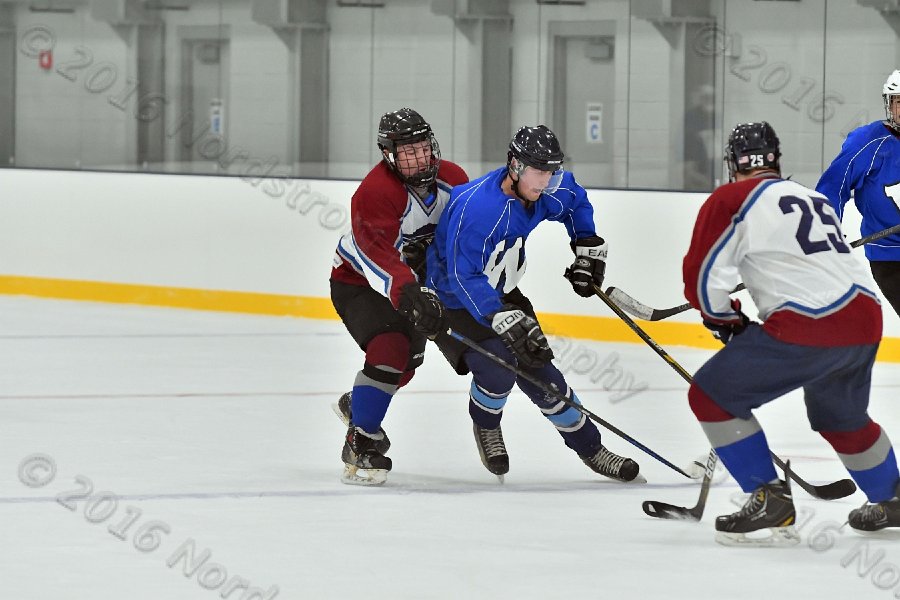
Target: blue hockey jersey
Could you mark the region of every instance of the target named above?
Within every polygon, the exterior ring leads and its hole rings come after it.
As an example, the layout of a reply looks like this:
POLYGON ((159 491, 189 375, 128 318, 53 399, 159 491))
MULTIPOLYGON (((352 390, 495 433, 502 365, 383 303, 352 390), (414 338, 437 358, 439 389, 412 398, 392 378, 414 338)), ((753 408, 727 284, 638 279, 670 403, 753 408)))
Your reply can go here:
POLYGON ((428 286, 435 290, 446 307, 453 309, 465 308, 480 322, 490 326, 489 317, 502 307, 501 296, 517 287, 526 269, 525 240, 538 224, 546 220, 564 223, 571 240, 596 235, 592 208, 585 191, 569 172, 565 172, 559 188, 553 193, 545 193, 527 210, 518 199, 507 196, 500 188, 508 169, 504 166, 476 180, 453 188, 450 200, 440 218, 434 240, 428 251, 428 286))
MULTIPOLYGON (((839 217, 843 218, 843 211, 852 189, 856 206, 862 216, 861 235, 866 236, 900 223, 900 141, 882 121, 877 121, 853 130, 846 139, 839 154, 820 178, 815 190, 826 196, 839 217)), ((900 236, 894 235, 866 245, 865 249, 866 257, 872 261, 900 261, 900 236)))

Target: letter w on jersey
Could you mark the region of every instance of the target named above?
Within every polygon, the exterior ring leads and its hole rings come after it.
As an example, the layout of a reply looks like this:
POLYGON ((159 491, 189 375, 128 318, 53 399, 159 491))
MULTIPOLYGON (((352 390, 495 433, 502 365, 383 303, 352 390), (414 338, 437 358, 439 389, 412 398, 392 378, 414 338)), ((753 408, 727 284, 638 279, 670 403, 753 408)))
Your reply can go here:
POLYGON ((524 238, 520 237, 513 240, 503 240, 495 248, 488 259, 485 268, 485 273, 491 286, 505 294, 511 292, 517 285, 524 275, 527 264, 524 251, 524 238))

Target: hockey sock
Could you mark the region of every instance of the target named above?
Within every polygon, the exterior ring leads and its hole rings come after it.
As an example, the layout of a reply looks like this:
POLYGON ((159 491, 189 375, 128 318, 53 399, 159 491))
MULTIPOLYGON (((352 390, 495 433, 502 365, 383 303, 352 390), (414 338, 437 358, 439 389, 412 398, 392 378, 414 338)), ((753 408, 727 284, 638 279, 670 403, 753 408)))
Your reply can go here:
MULTIPOLYGON (((469 398, 469 412, 472 419, 479 427, 486 429, 496 429, 500 424, 503 408, 515 381, 515 374, 479 353, 470 350, 464 355, 466 363, 473 375, 469 398)), ((514 359, 511 353, 499 338, 492 338, 479 343, 482 347, 507 362, 512 363, 514 359)))
POLYGON ((409 340, 404 334, 394 332, 378 335, 369 342, 366 349, 366 361, 363 368, 357 375, 352 392, 352 419, 354 424, 369 433, 377 433, 386 414, 390 402, 404 375, 403 370, 408 362, 409 340))
POLYGON ((469 406, 469 413, 474 422, 484 429, 496 429, 500 424, 503 409, 508 397, 508 393, 500 396, 494 396, 479 387, 473 380, 470 387, 469 406))
MULTIPOLYGON (((600 432, 592 422, 588 421, 585 415, 575 408, 549 395, 539 387, 523 378, 517 378, 517 384, 522 390, 542 412, 547 419, 555 426, 567 445, 580 455, 591 456, 598 450, 601 444, 600 432)), ((538 369, 532 370, 531 374, 553 387, 575 403, 581 406, 581 402, 565 381, 564 376, 551 362, 538 369)))
POLYGON ((751 492, 761 485, 778 478, 770 453, 766 437, 755 417, 748 419, 740 419, 727 412, 718 405, 695 384, 691 384, 688 394, 690 406, 699 421, 707 437, 724 465, 746 493, 751 492))
POLYGON ((875 503, 889 500, 895 496, 895 489, 900 478, 895 454, 888 436, 878 424, 870 420, 863 428, 851 432, 823 431, 819 432, 834 448, 843 464, 859 487, 865 494, 870 502, 875 503))

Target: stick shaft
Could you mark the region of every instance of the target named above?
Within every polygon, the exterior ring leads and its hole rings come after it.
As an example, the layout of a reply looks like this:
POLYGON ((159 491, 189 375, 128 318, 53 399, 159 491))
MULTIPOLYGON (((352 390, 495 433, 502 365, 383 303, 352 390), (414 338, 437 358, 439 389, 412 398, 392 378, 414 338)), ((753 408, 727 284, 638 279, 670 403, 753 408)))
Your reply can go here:
POLYGON ((650 456, 691 480, 689 474, 648 447, 583 406, 573 401, 557 390, 535 376, 520 369, 487 350, 468 338, 450 329, 448 334, 473 350, 483 355, 499 365, 511 371, 520 377, 538 387, 544 392, 578 411, 643 451, 650 456))

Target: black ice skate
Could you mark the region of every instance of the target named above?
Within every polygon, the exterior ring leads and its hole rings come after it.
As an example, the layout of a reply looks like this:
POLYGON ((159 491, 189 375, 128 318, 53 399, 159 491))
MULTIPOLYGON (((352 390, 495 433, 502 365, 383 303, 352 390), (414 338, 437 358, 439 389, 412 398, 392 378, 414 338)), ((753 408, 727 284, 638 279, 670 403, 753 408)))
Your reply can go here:
POLYGON ((509 469, 509 458, 507 453, 502 435, 502 431, 499 426, 495 429, 483 429, 473 422, 473 427, 474 435, 481 459, 485 467, 492 473, 498 476, 502 484, 505 475, 509 469))
POLYGON ((715 527, 717 531, 716 541, 721 544, 731 546, 784 546, 795 545, 801 541, 795 527, 796 515, 788 480, 762 485, 753 491, 743 507, 735 513, 717 517, 715 527), (761 531, 760 535, 752 536, 746 535, 761 531), (769 536, 762 535, 768 529, 769 536))
MULTIPOLYGON (((351 407, 351 392, 347 392, 340 397, 337 403, 332 404, 332 408, 336 415, 341 419, 345 426, 349 426, 352 418, 351 407)), ((383 439, 378 441, 376 447, 379 453, 383 455, 387 453, 390 448, 391 443, 383 428, 379 428, 379 433, 383 435, 383 439)))
MULTIPOLYGON (((900 500, 896 495, 893 499, 873 504, 865 504, 861 507, 850 511, 848 518, 848 524, 854 529, 861 531, 876 531, 888 527, 900 527, 900 500)), ((898 484, 898 493, 900 493, 900 484, 898 484)))
MULTIPOLYGON (((610 451, 601 445, 599 449, 591 456, 580 456, 583 462, 590 468, 597 473, 616 480, 624 482, 630 482, 636 480, 639 475, 639 465, 632 459, 620 456, 610 451)), ((642 477, 640 482, 646 482, 642 477)))
POLYGON ((342 459, 345 464, 341 479, 343 483, 355 485, 383 485, 392 466, 391 459, 378 452, 376 445, 384 439, 383 433, 371 434, 355 426, 349 426, 342 452, 342 459))

